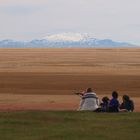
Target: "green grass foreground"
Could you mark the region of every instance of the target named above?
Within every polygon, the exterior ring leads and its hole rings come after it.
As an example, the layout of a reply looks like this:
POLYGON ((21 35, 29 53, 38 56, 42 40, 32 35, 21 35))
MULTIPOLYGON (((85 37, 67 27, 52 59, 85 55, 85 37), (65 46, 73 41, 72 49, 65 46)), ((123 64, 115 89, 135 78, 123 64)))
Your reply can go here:
POLYGON ((140 140, 140 113, 120 113, 116 114, 104 113, 82 112, 54 111, 49 111, 45 112, 39 111, 30 111, 26 112, 1 112, 0 115, 0 140, 140 140))

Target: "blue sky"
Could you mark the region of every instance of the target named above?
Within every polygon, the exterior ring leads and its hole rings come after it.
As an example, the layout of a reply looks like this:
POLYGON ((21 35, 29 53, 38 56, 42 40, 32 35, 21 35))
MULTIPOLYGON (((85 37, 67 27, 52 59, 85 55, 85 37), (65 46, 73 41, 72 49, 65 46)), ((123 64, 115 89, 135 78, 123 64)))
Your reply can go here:
POLYGON ((133 43, 140 44, 140 0, 0 0, 0 40, 5 39, 25 40, 29 40, 38 38, 42 38, 49 34, 52 34, 64 32, 69 32, 88 33, 94 37, 100 39, 110 38, 116 41, 124 41, 133 43))

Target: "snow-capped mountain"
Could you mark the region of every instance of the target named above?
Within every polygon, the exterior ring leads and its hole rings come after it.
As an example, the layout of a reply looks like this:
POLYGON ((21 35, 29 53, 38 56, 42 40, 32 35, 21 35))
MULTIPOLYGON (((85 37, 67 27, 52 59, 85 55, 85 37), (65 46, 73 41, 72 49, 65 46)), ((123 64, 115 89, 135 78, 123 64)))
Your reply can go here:
POLYGON ((49 35, 44 38, 45 39, 49 41, 59 42, 63 42, 61 41, 66 42, 66 41, 69 42, 78 42, 83 40, 90 37, 89 36, 88 34, 73 33, 68 32, 70 33, 65 33, 57 34, 49 35))
POLYGON ((100 40, 92 37, 87 34, 73 33, 64 33, 60 34, 57 34, 49 35, 41 39, 29 41, 22 41, 4 40, 0 41, 0 48, 67 48, 74 47, 85 48, 104 47, 102 48, 109 47, 134 47, 137 45, 128 44, 130 43, 120 42, 116 42, 109 39, 100 40))

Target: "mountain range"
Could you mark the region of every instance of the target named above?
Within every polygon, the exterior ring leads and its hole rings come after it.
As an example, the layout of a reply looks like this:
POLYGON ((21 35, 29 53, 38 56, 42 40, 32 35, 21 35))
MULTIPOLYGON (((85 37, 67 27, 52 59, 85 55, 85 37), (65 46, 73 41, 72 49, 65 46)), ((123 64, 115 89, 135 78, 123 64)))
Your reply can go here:
POLYGON ((61 34, 57 34, 49 35, 41 39, 37 39, 29 41, 20 41, 8 40, 4 40, 0 41, 0 48, 74 48, 72 47, 81 48, 96 48, 94 47, 100 48, 104 48, 109 47, 107 48, 118 47, 135 47, 137 46, 129 43, 123 42, 117 42, 110 39, 102 39, 104 40, 97 39, 92 37, 87 34, 73 33, 63 33, 61 34))

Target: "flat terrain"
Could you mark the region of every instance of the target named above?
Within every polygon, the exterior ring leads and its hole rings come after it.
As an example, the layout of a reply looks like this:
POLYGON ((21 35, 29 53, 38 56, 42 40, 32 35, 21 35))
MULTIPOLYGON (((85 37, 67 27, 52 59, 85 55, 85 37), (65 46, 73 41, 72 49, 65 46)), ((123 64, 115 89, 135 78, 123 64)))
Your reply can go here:
POLYGON ((105 95, 107 95, 110 97, 112 91, 117 90, 120 95, 126 94, 130 95, 136 104, 136 111, 140 111, 140 48, 135 48, 131 49, 0 49, 0 110, 55 110, 75 110, 78 106, 80 98, 72 94, 78 91, 84 90, 88 87, 92 87, 99 96, 100 98, 105 95))
POLYGON ((16 112, 4 113, 0 113, 0 139, 3 140, 80 140, 94 140, 92 139, 99 140, 139 140, 140 138, 140 113, 123 113, 115 114, 105 113, 81 112, 60 112, 62 111, 56 112, 57 111, 49 112, 38 111, 34 112, 30 111, 31 112, 16 112))

